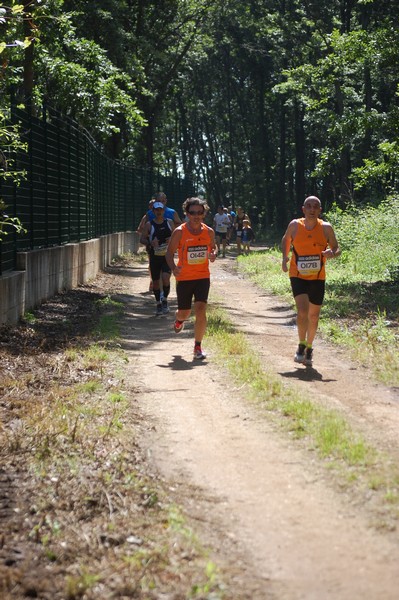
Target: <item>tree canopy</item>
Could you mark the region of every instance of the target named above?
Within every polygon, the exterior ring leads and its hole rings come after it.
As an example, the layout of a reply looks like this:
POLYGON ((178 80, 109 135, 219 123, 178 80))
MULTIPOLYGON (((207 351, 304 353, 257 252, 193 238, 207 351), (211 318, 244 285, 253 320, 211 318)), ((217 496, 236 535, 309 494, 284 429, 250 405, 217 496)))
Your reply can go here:
POLYGON ((241 205, 263 224, 281 227, 300 207, 306 194, 317 193, 327 209, 334 203, 343 208, 358 203, 376 203, 397 192, 398 128, 399 0, 123 0, 19 0, 0 4, 0 54, 2 59, 1 98, 11 94, 37 111, 44 101, 81 122, 113 157, 172 174, 180 173, 194 178, 197 186, 213 203, 241 205))

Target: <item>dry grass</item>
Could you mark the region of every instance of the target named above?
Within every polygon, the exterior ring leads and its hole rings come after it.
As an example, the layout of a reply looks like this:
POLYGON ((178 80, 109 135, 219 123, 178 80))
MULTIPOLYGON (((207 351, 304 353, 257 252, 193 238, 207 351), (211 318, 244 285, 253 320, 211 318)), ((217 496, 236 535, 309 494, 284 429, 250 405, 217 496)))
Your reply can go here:
POLYGON ((3 600, 31 597, 53 600, 98 599, 129 597, 152 599, 163 597, 188 598, 224 597, 221 581, 216 568, 193 534, 173 496, 150 471, 135 440, 137 427, 146 427, 136 405, 136 391, 125 385, 123 377, 127 358, 109 333, 121 315, 121 307, 109 301, 113 285, 118 286, 117 278, 104 276, 94 284, 58 297, 44 305, 26 322, 12 329, 3 328, 0 333, 0 419, 0 514, 1 518, 0 553, 0 595, 3 600), (107 327, 100 326, 105 315, 107 327))

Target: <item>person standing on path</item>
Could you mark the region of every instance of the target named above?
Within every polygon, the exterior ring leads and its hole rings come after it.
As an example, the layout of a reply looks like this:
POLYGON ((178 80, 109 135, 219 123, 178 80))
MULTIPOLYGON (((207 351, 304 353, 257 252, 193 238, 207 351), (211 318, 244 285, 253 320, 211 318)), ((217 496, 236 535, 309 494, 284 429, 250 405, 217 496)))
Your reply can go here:
POLYGON ((236 215, 235 211, 232 210, 232 206, 228 208, 228 214, 229 212, 231 222, 231 226, 228 231, 227 239, 227 243, 230 244, 233 240, 233 235, 235 232, 235 225, 236 215))
POLYGON ((170 290, 170 281, 171 271, 166 259, 166 254, 168 243, 171 237, 174 226, 173 220, 164 218, 165 208, 163 202, 154 202, 152 209, 155 215, 154 219, 146 223, 142 234, 139 241, 148 248, 150 273, 153 284, 153 293, 157 303, 156 316, 169 313, 169 309, 167 300, 170 290), (161 299, 160 280, 162 276, 163 297, 161 299))
POLYGON ((210 286, 210 278, 209 261, 214 262, 217 255, 217 248, 214 230, 203 223, 204 217, 209 208, 205 200, 195 197, 186 199, 182 207, 189 220, 173 231, 168 247, 166 258, 168 264, 176 280, 176 289, 178 306, 174 326, 174 331, 179 334, 183 329, 185 320, 190 317, 193 298, 194 302, 195 321, 194 328, 194 359, 203 359, 207 357, 202 348, 202 341, 206 330, 207 322, 206 310, 210 286), (174 263, 176 250, 178 254, 178 264, 174 263))
POLYGON ((243 226, 241 238, 242 249, 244 254, 247 255, 249 254, 251 246, 251 243, 254 242, 254 233, 252 228, 251 228, 249 220, 245 219, 243 221, 243 226))
POLYGON ((228 230, 231 225, 231 219, 229 215, 224 211, 224 207, 222 205, 218 205, 217 213, 214 216, 213 226, 216 234, 216 243, 218 248, 218 252, 220 252, 220 247, 222 244, 222 254, 223 258, 225 257, 227 240, 228 230))
POLYGON ((238 254, 241 254, 242 250, 241 238, 242 234, 243 224, 244 220, 248 220, 251 226, 251 222, 249 217, 244 211, 242 207, 238 207, 235 220, 236 238, 237 250, 238 254))
POLYGON ((340 254, 340 249, 333 229, 330 223, 324 221, 319 218, 322 209, 320 200, 315 196, 310 196, 305 199, 302 209, 304 214, 303 218, 295 219, 290 222, 282 239, 282 270, 287 273, 289 260, 289 274, 297 311, 297 326, 299 342, 294 361, 311 367, 313 363, 313 342, 317 331, 320 313, 325 291, 325 265, 326 259, 334 258, 340 254), (291 260, 288 255, 292 247, 291 260))

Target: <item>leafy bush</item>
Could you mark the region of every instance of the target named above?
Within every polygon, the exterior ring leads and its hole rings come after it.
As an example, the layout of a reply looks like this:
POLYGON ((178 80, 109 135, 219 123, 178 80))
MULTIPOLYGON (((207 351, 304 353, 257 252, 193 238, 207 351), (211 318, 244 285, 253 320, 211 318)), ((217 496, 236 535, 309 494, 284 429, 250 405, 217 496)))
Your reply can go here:
POLYGON ((326 217, 334 227, 342 252, 340 261, 345 267, 347 275, 359 275, 367 281, 391 281, 399 279, 399 229, 397 225, 397 216, 399 212, 399 196, 393 196, 382 202, 378 207, 371 206, 363 207, 351 207, 344 211, 335 205, 326 217))

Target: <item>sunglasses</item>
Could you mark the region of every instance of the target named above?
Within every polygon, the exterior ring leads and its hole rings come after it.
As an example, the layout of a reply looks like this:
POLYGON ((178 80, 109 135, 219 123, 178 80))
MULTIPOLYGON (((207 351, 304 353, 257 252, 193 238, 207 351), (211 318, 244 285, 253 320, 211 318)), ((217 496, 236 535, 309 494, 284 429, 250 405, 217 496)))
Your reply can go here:
POLYGON ((188 214, 198 216, 205 214, 204 213, 203 209, 202 211, 188 211, 188 214))

